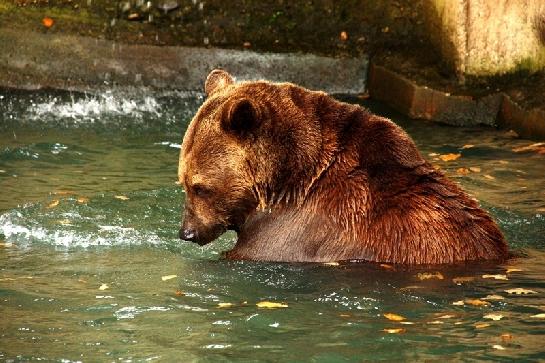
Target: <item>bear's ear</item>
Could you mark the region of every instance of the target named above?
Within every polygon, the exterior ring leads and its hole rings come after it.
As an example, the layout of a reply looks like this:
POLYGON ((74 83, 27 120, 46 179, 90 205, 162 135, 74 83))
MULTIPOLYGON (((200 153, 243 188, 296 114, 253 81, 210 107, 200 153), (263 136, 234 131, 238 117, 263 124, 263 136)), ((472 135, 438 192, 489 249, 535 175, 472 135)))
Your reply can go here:
POLYGON ((222 118, 221 123, 222 128, 224 131, 232 133, 240 137, 243 137, 251 133, 258 128, 261 122, 261 114, 258 106, 249 99, 244 98, 242 99, 235 100, 228 104, 222 118))
POLYGON ((234 84, 234 80, 230 74, 223 70, 217 69, 211 71, 206 80, 205 85, 205 92, 207 96, 209 96, 218 91, 224 88, 229 85, 234 84))

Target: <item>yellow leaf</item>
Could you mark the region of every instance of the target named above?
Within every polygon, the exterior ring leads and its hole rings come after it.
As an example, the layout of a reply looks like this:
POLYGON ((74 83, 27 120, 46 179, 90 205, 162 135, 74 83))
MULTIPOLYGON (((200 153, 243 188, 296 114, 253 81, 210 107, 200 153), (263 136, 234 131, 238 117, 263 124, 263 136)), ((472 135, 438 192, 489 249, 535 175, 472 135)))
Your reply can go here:
POLYGON ((56 191, 52 194, 59 195, 64 195, 62 196, 70 195, 74 195, 75 193, 74 191, 68 190, 59 190, 57 191, 56 191))
POLYGON ((468 169, 472 172, 477 173, 481 172, 481 168, 479 167, 471 167, 468 169))
POLYGON ((379 267, 389 270, 393 270, 395 269, 392 265, 383 263, 379 265, 381 266, 379 267))
POLYGON ((234 306, 234 304, 233 303, 229 303, 221 302, 223 303, 218 303, 218 307, 221 308, 229 308, 234 306))
POLYGON ((538 313, 540 314, 536 314, 531 316, 532 318, 545 319, 545 313, 538 313))
POLYGON ((392 313, 386 313, 382 315, 389 320, 396 321, 401 321, 406 320, 406 318, 400 315, 392 313))
POLYGON ((502 274, 486 274, 481 276, 483 277, 481 278, 488 279, 504 280, 508 280, 507 276, 502 274))
POLYGON ((161 277, 162 281, 165 281, 176 278, 178 276, 176 275, 166 275, 161 277))
POLYGON ((326 262, 324 263, 323 264, 323 265, 330 266, 339 266, 339 263, 337 262, 326 262))
POLYGON ((488 323, 477 323, 473 326, 475 326, 475 328, 480 329, 485 328, 490 326, 490 324, 488 323))
POLYGON ((514 268, 507 268, 506 273, 508 274, 514 272, 519 272, 523 271, 522 269, 514 268))
POLYGON ((432 272, 426 272, 424 273, 418 273, 417 275, 418 279, 422 280, 435 279, 443 280, 444 278, 444 276, 439 272, 430 273, 432 272))
POLYGON ((485 315, 484 314, 483 318, 488 319, 495 320, 493 321, 498 321, 502 319, 503 317, 504 316, 500 314, 490 313, 485 315))
POLYGON ((352 316, 348 314, 347 314, 339 314, 340 317, 344 317, 347 318, 352 316))
POLYGON ((506 350, 506 348, 501 345, 497 344, 496 344, 492 346, 494 349, 501 350, 506 350))
POLYGON ((510 334, 508 333, 504 333, 502 334, 501 334, 500 338, 501 338, 503 342, 507 342, 512 340, 513 338, 514 337, 510 334))
POLYGON ((451 280, 456 284, 461 285, 462 283, 474 281, 475 277, 469 276, 464 276, 462 277, 456 277, 451 280))
POLYGON ((406 321, 403 321, 399 322, 400 324, 407 325, 412 325, 416 324, 414 322, 406 321))
POLYGON ((444 324, 444 322, 439 320, 434 320, 436 321, 431 321, 426 324, 437 325, 444 324))
POLYGON ((185 294, 184 292, 180 290, 176 290, 175 292, 175 296, 184 296, 185 294))
POLYGON ((462 175, 466 175, 470 173, 470 170, 467 168, 458 168, 456 171, 457 174, 462 175))
POLYGON ((532 290, 521 288, 515 288, 511 289, 503 290, 509 294, 523 295, 530 294, 537 294, 537 292, 532 290))
POLYGON ((456 160, 461 157, 461 154, 457 153, 458 154, 450 153, 449 154, 445 154, 439 155, 439 157, 441 160, 446 162, 456 160))
POLYGON ((272 308, 270 309, 279 308, 286 308, 289 306, 286 304, 274 302, 265 301, 261 301, 256 304, 257 307, 262 308, 272 308))
POLYGON ((103 291, 104 290, 108 289, 109 287, 108 285, 103 283, 103 284, 100 285, 99 290, 103 291))
POLYGON ((59 200, 56 200, 52 201, 52 202, 48 204, 47 208, 53 208, 59 205, 60 201, 59 200))
POLYGON ((465 144, 467 145, 464 145, 463 144, 462 149, 467 149, 472 148, 476 145, 470 144, 465 144))
POLYGON ((130 199, 130 198, 124 195, 117 195, 115 196, 114 197, 114 198, 125 201, 130 199))
POLYGON ((396 334, 401 333, 405 331, 405 329, 401 328, 386 328, 381 331, 388 333, 389 334, 396 334))
POLYGON ((486 300, 503 300, 504 298, 503 296, 497 295, 488 295, 485 297, 481 299, 486 300))
POLYGON ((496 178, 494 176, 487 174, 486 174, 483 176, 487 179, 491 180, 495 180, 496 178))
POLYGON ((461 306, 465 305, 465 304, 463 300, 458 300, 460 301, 455 301, 451 304, 457 306, 461 306))
POLYGON ((87 204, 89 202, 89 198, 85 197, 79 197, 77 200, 78 203, 83 204, 87 204))
POLYGON ((490 305, 490 303, 486 301, 483 301, 479 299, 466 299, 464 302, 469 305, 478 306, 485 306, 490 305))
POLYGON ((444 315, 438 316, 438 319, 448 319, 456 317, 454 316, 456 315, 446 314, 444 315))

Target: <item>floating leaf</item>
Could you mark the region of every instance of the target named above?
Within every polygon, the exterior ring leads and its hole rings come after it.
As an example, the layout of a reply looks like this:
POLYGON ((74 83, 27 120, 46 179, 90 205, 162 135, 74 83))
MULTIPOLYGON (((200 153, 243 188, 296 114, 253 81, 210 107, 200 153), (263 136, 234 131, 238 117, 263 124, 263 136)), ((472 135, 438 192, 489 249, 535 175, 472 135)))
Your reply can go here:
POLYGON ((457 174, 462 175, 468 175, 470 172, 471 171, 467 168, 458 168, 456 171, 457 174))
POLYGON ((324 263, 323 264, 323 265, 330 266, 339 266, 339 263, 337 262, 326 262, 324 263))
POLYGON ((401 321, 406 320, 406 318, 400 315, 393 313, 386 313, 382 315, 389 320, 394 321, 401 321))
POLYGON ((481 168, 479 167, 470 167, 469 169, 470 171, 475 173, 479 173, 481 172, 481 168))
POLYGON ((530 317, 540 319, 545 319, 545 313, 540 313, 538 314, 533 315, 530 317))
POLYGON ((486 306, 491 304, 489 302, 478 299, 468 299, 464 300, 464 302, 469 305, 478 306, 486 306))
POLYGON ((42 20, 42 22, 43 26, 49 29, 50 28, 54 25, 54 20, 52 18, 48 17, 44 17, 42 20))
POLYGON ((472 276, 465 276, 461 277, 456 277, 451 280, 456 284, 460 285, 463 283, 470 282, 474 280, 476 278, 472 276))
POLYGON ((340 34, 340 36, 339 36, 341 41, 347 41, 348 39, 348 35, 346 31, 342 31, 340 34))
POLYGON ((483 277, 481 278, 488 279, 504 280, 508 280, 507 276, 502 274, 486 274, 481 276, 483 277))
POLYGON ((445 154, 439 155, 439 157, 442 161, 449 162, 447 161, 452 161, 456 160, 461 157, 461 154, 457 153, 458 154, 450 153, 449 154, 445 154))
POLYGON ((52 201, 52 202, 48 204, 47 208, 53 208, 58 206, 60 202, 59 200, 56 200, 52 201))
POLYGON ((455 301, 451 304, 457 306, 461 306, 465 305, 465 302, 462 300, 458 300, 460 301, 455 301))
POLYGON ((503 300, 504 298, 503 296, 497 295, 488 295, 485 297, 481 299, 486 300, 503 300))
POLYGON ((443 280, 444 278, 444 276, 439 272, 430 273, 432 272, 426 272, 424 273, 419 273, 417 274, 417 278, 421 280, 436 279, 443 280))
POLYGON ((378 265, 382 268, 389 270, 393 270, 395 269, 394 266, 393 266, 389 264, 381 263, 383 264, 378 265))
POLYGON ((177 290, 175 292, 175 296, 181 297, 179 296, 185 296, 185 293, 183 291, 177 290))
POLYGON ((495 180, 496 178, 494 176, 487 174, 486 174, 483 176, 487 179, 491 180, 495 180))
POLYGON ((511 289, 503 290, 509 294, 523 295, 530 294, 537 294, 537 292, 532 290, 521 288, 515 288, 511 289))
POLYGON ((506 348, 501 345, 497 344, 496 344, 492 346, 494 349, 501 350, 506 350, 506 348))
POLYGON ((286 304, 274 302, 265 301, 261 301, 256 304, 257 307, 262 308, 272 308, 270 309, 279 308, 286 308, 289 306, 286 304))
POLYGON ((398 323, 405 325, 412 325, 416 324, 414 322, 406 321, 401 321, 398 323))
POLYGON ((517 268, 507 268, 506 273, 508 274, 514 272, 521 272, 524 270, 517 268))
POLYGON ((109 286, 106 284, 104 283, 100 285, 99 290, 103 291, 104 290, 109 289, 109 286))
POLYGON ((545 143, 541 142, 537 143, 536 143, 525 146, 514 148, 513 147, 512 151, 517 153, 524 152, 535 152, 539 154, 545 154, 545 143))
POLYGON ((388 333, 389 334, 396 334, 401 333, 405 331, 405 329, 401 328, 386 328, 381 331, 388 333))
POLYGON ((444 321, 436 320, 432 321, 426 323, 432 325, 437 325, 444 324, 444 321))
POLYGON ((124 195, 117 195, 115 196, 114 197, 114 198, 125 201, 130 199, 130 198, 124 195))
POLYGON ((87 204, 89 202, 89 198, 85 197, 78 197, 77 202, 81 204, 87 204))
POLYGON ((490 324, 488 323, 477 323, 473 326, 478 329, 482 329, 490 326, 490 324))
POLYGON ((503 317, 503 315, 494 313, 490 313, 485 315, 484 314, 483 318, 488 319, 495 320, 493 321, 498 321, 502 319, 503 317))
POLYGON ((221 308, 229 308, 234 306, 234 304, 233 303, 229 303, 221 302, 223 303, 218 303, 218 307, 221 308))
POLYGON ((166 275, 161 277, 162 281, 165 281, 176 278, 178 276, 176 275, 166 275))
POLYGON ((501 334, 500 338, 501 338, 503 342, 508 342, 512 340, 513 338, 514 337, 510 334, 508 333, 504 333, 502 334, 501 334))
POLYGON ((344 317, 347 318, 352 316, 349 314, 339 314, 340 317, 344 317))
POLYGON ((436 318, 441 319, 450 319, 455 317, 455 315, 450 314, 447 314, 439 316, 436 318))
POLYGON ((465 144, 467 145, 463 145, 462 148, 463 149, 469 149, 474 147, 476 145, 470 144, 465 144))

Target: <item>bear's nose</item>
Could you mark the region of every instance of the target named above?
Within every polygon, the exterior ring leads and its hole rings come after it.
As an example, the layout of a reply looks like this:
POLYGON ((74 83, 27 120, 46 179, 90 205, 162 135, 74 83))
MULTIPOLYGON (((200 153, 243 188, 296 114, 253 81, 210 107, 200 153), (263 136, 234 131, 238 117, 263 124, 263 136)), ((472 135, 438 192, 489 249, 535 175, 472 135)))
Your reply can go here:
POLYGON ((190 241, 194 241, 196 234, 195 230, 190 228, 181 228, 179 232, 179 238, 183 240, 190 241))

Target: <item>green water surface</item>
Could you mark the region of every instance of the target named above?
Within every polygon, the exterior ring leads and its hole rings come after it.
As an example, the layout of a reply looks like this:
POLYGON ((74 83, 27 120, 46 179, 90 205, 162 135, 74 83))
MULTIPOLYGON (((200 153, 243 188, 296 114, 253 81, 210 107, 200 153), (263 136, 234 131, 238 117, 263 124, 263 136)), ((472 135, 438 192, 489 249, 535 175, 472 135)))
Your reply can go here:
POLYGON ((357 263, 331 265, 240 262, 221 260, 221 253, 233 245, 236 236, 230 232, 205 248, 176 239, 185 193, 175 184, 179 146, 188 121, 202 100, 198 95, 146 93, 83 95, 48 92, 12 92, 0 90, 0 360, 11 361, 41 360, 62 362, 79 361, 298 361, 331 362, 377 360, 468 360, 533 361, 545 358, 545 315, 545 283, 545 154, 512 151, 533 142, 514 138, 502 131, 448 127, 404 119, 375 105, 369 105, 378 113, 389 115, 409 131, 426 157, 453 177, 492 213, 507 236, 512 250, 520 256, 502 265, 481 264, 413 269, 357 263), (279 302, 288 307, 266 310, 255 305, 261 301, 279 302), (404 323, 386 319, 387 312, 404 316, 404 323), (441 161, 440 155, 461 154, 455 161, 441 161), (429 272, 436 278, 421 280, 429 272), (487 305, 474 305, 477 299, 487 305))

